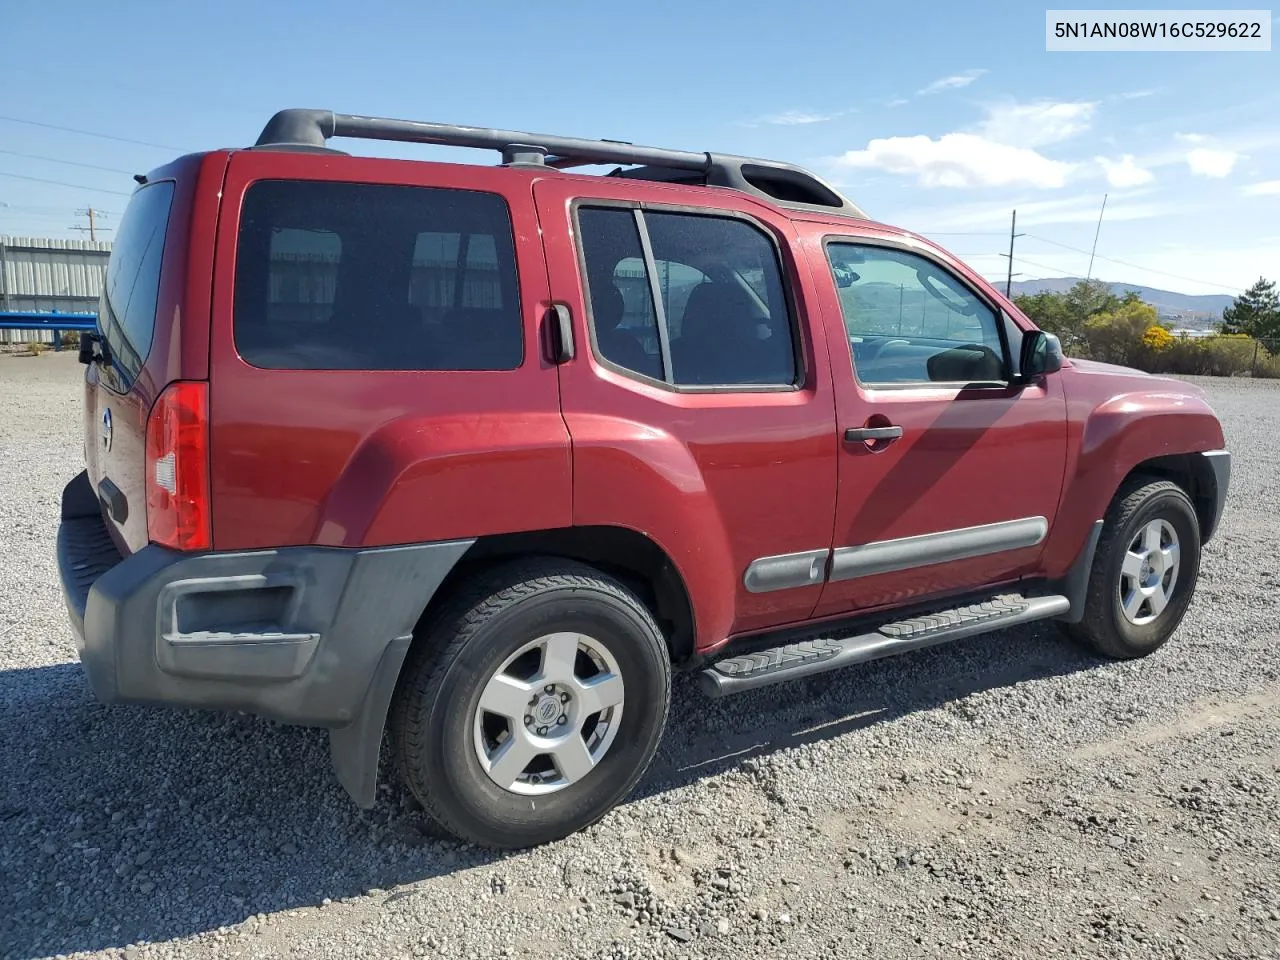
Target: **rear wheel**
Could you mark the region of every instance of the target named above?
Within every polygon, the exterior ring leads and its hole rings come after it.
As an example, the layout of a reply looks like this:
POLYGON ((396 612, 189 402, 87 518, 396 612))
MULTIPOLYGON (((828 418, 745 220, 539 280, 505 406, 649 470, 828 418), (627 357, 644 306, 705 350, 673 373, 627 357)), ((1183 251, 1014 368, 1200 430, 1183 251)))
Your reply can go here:
POLYGON ((1186 492, 1170 481, 1137 480, 1123 488, 1109 508, 1090 575, 1084 620, 1067 628, 1070 633, 1104 655, 1119 659, 1130 659, 1150 654, 1165 643, 1180 623, 1193 596, 1198 575, 1201 546, 1198 519, 1186 492))
POLYGON ((648 609, 627 588, 592 568, 568 561, 547 560, 518 563, 493 570, 441 611, 411 652, 393 706, 391 727, 402 775, 429 815, 455 836, 489 847, 518 848, 559 839, 598 820, 629 793, 651 761, 666 722, 671 671, 666 644, 648 609))

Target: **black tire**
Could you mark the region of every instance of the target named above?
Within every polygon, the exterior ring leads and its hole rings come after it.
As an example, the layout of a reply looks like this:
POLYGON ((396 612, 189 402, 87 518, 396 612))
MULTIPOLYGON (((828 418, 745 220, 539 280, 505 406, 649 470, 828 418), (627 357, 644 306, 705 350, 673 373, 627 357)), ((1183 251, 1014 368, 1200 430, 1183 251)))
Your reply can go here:
POLYGON ((490 848, 517 849, 555 841, 594 823, 628 795, 650 764, 665 727, 670 696, 671 664, 666 643, 648 608, 629 590, 597 569, 571 561, 550 558, 515 562, 484 573, 445 605, 418 637, 403 670, 391 712, 390 727, 400 773, 429 816, 447 832, 463 840, 490 848), (578 632, 599 640, 616 660, 625 696, 618 728, 610 746, 589 774, 555 792, 532 797, 508 791, 493 781, 482 766, 475 747, 474 718, 485 684, 510 656, 532 640, 556 632, 578 632))
POLYGON ((1069 634, 1105 656, 1116 659, 1132 659, 1148 655, 1164 645, 1180 623, 1194 595, 1200 564, 1201 544, 1199 522, 1193 506, 1185 491, 1175 483, 1141 478, 1131 481, 1118 493, 1108 510, 1091 569, 1083 621, 1065 626, 1069 634), (1128 547, 1150 521, 1163 518, 1172 526, 1179 540, 1179 566, 1167 604, 1150 622, 1139 624, 1130 621, 1123 613, 1120 592, 1121 569, 1128 547))

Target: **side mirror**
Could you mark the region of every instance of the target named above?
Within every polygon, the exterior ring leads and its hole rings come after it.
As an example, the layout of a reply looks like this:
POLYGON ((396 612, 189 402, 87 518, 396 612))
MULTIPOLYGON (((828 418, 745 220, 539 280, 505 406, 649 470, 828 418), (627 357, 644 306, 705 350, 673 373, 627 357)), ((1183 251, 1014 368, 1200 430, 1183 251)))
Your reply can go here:
POLYGON ((860 275, 856 272, 846 263, 835 263, 833 266, 833 272, 837 286, 841 288, 847 288, 860 279, 860 275))
POLYGON ((1062 368, 1063 355, 1059 337, 1037 329, 1025 333, 1022 342, 1020 354, 1020 368, 1022 381, 1026 382, 1040 375, 1056 372, 1062 368))

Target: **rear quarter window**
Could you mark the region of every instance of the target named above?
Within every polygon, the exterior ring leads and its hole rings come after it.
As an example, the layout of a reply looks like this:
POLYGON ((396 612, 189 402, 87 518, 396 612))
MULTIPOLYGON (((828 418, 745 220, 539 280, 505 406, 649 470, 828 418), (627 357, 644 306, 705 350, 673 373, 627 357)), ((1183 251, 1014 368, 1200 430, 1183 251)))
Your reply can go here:
POLYGON ((160 181, 142 187, 135 192, 127 207, 118 230, 109 261, 99 307, 99 324, 110 353, 114 385, 126 391, 138 375, 149 353, 154 333, 161 266, 174 189, 173 181, 160 181))
POLYGON ((256 182, 246 193, 239 226, 235 280, 234 335, 237 351, 246 362, 262 368, 326 370, 504 370, 518 368, 524 356, 512 223, 505 200, 496 194, 434 187, 280 180, 256 182))

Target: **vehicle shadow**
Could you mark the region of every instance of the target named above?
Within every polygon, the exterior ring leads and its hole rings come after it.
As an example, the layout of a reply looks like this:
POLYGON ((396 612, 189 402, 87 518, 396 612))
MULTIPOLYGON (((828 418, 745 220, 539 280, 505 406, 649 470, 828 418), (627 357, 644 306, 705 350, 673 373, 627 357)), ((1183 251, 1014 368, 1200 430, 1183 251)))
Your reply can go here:
MULTIPOLYGON (((287 727, 244 715, 99 705, 92 699, 77 663, 0 672, 0 957, 25 957, 122 947, 140 940, 165 941, 240 922, 249 917, 393 887, 495 861, 500 855, 435 838, 426 829, 416 802, 390 782, 385 762, 379 805, 365 812, 351 804, 330 773, 325 732, 287 727)), ((996 688, 1087 669, 1098 662, 1059 638, 1055 630, 1037 624, 717 701, 703 699, 689 675, 678 676, 665 743, 632 802, 695 782, 774 751, 841 736, 996 688)))

